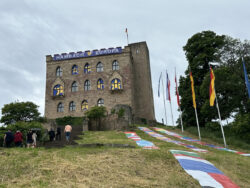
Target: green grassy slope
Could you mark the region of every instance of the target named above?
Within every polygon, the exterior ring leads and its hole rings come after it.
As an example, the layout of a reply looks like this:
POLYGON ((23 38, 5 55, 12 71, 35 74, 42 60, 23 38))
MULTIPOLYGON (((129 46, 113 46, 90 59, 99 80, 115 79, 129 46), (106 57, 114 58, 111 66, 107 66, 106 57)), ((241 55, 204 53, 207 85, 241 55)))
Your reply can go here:
MULTIPOLYGON (((69 146, 61 149, 46 149, 42 148, 30 149, 22 148, 0 149, 0 187, 96 187, 177 187, 200 187, 198 183, 190 176, 186 174, 177 161, 169 151, 169 149, 180 149, 190 151, 186 148, 158 140, 136 129, 137 134, 144 139, 151 141, 161 149, 157 150, 144 150, 137 146, 134 141, 128 140, 123 132, 115 131, 85 132, 81 139, 77 141, 79 144, 100 143, 112 143, 129 144, 137 147, 135 148, 114 148, 106 147, 86 148, 78 146, 74 147, 69 146)), ((250 181, 249 177, 250 171, 250 158, 227 152, 201 147, 208 149, 209 153, 205 154, 201 154, 203 158, 207 159, 228 176, 237 184, 241 187, 250 187, 250 181)))

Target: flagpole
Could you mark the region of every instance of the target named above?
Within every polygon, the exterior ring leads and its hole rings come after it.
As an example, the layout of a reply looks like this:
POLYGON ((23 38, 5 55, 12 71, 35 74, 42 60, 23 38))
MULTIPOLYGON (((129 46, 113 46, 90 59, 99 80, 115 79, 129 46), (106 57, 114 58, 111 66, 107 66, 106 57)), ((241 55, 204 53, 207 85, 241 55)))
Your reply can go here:
POLYGON ((127 27, 125 31, 126 32, 127 40, 127 44, 129 45, 128 32, 127 27))
MULTIPOLYGON (((184 131, 183 128, 182 115, 181 107, 179 105, 178 103, 178 105, 180 112, 181 128, 182 132, 184 131)), ((176 68, 175 66, 175 74, 176 88, 178 94, 179 94, 177 81, 176 68)))
POLYGON ((190 77, 192 90, 193 104, 193 106, 195 110, 196 119, 198 131, 200 141, 201 139, 200 131, 198 117, 196 107, 195 93, 194 86, 193 75, 192 77, 191 67, 189 67, 190 71, 190 77))
POLYGON ((163 94, 164 108, 165 114, 166 126, 167 124, 167 119, 166 110, 165 97, 164 87, 163 80, 163 76, 162 79, 162 86, 163 94))
POLYGON ((195 107, 195 112, 197 125, 198 129, 199 138, 201 141, 200 131, 198 118, 197 111, 195 107))
POLYGON ((181 107, 179 105, 180 112, 180 116, 181 124, 181 128, 182 132, 184 132, 183 128, 182 115, 181 107))
POLYGON ((170 103, 171 114, 172 120, 172 125, 174 126, 173 116, 172 109, 171 100, 169 101, 170 103))
MULTIPOLYGON (((223 127, 221 121, 221 117, 218 103, 216 92, 215 92, 215 96, 217 109, 218 113, 219 119, 220 124, 223 137, 225 149, 227 147, 224 133, 223 127)), ((215 91, 215 87, 214 90, 215 91)))

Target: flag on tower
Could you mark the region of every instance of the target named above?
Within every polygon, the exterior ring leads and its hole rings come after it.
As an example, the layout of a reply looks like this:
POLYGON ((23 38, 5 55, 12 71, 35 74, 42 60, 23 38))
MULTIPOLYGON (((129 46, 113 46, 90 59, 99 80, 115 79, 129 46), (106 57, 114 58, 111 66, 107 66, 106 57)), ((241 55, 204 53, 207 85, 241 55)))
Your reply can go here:
POLYGON ((167 70, 166 72, 166 80, 167 78, 166 82, 167 86, 166 99, 170 101, 171 101, 170 94, 170 79, 169 81, 167 70))
POLYGON ((178 106, 180 106, 179 95, 178 89, 178 85, 176 76, 176 72, 175 71, 175 76, 176 90, 177 102, 178 106))
POLYGON ((195 95, 194 86, 194 82, 191 70, 190 73, 190 78, 191 82, 192 94, 193 102, 193 106, 196 110, 196 106, 195 95))
POLYGON ((210 102, 210 106, 214 106, 215 96, 215 86, 214 81, 215 83, 215 77, 212 69, 210 66, 210 86, 209 90, 210 102))
POLYGON ((249 99, 250 99, 250 85, 248 79, 248 77, 245 65, 243 57, 242 59, 244 72, 246 87, 247 87, 249 99))

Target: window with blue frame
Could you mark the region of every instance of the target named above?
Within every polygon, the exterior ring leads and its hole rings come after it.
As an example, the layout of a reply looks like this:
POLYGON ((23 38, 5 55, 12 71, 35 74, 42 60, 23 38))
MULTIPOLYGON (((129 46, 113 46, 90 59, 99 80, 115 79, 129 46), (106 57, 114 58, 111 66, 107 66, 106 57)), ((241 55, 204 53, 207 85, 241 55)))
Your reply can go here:
POLYGON ((90 90, 91 84, 90 86, 90 81, 88 80, 86 80, 84 84, 84 90, 86 91, 90 90))
POLYGON ((81 107, 82 110, 87 110, 88 108, 88 101, 87 100, 83 100, 81 107))
POLYGON ((102 78, 98 79, 97 84, 97 90, 103 90, 104 88, 104 83, 102 79, 100 79, 102 78))
POLYGON ((120 79, 116 78, 112 80, 111 83, 111 90, 118 90, 122 89, 122 85, 120 79))
POLYGON ((64 94, 63 86, 59 84, 55 86, 54 85, 53 92, 53 96, 63 96, 64 94))
POLYGON ((86 63, 84 67, 84 73, 88 74, 89 73, 91 72, 91 65, 90 67, 89 63, 86 63))
POLYGON ((97 72, 103 72, 103 64, 100 62, 99 61, 96 67, 97 72))
POLYGON ((72 68, 72 75, 77 75, 78 73, 78 66, 77 65, 73 65, 72 68))

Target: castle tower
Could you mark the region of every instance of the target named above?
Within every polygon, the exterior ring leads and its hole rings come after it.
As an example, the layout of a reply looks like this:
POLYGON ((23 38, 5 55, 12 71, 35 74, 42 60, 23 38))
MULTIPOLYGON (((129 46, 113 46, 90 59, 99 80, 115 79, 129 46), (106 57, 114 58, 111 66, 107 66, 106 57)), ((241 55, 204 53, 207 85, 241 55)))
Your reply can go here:
POLYGON ((146 42, 137 43, 131 44, 122 49, 121 47, 89 51, 83 51, 59 54, 55 54, 53 57, 50 55, 46 56, 46 82, 45 105, 45 117, 49 119, 55 119, 59 117, 69 116, 73 116, 77 117, 84 116, 84 112, 92 107, 98 105, 98 106, 105 105, 109 114, 116 104, 129 105, 132 109, 133 117, 138 118, 143 118, 149 120, 155 120, 153 97, 152 88, 150 66, 149 54, 146 42))

